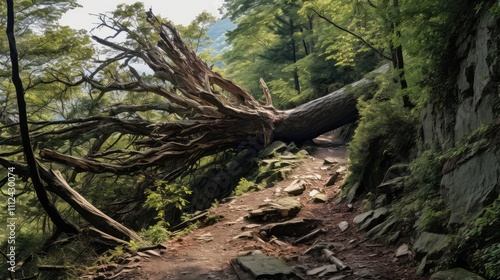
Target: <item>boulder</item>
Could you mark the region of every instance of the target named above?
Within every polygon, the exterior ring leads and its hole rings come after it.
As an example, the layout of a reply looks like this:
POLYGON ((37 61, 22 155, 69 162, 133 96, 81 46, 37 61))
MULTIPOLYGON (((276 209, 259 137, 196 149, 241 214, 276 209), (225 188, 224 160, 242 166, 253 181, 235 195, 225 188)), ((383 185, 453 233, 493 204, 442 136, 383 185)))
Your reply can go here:
POLYGON ((324 159, 324 163, 322 164, 326 165, 330 165, 339 163, 337 159, 333 157, 327 157, 325 158, 324 159))
POLYGON ((393 216, 392 216, 386 220, 378 225, 375 226, 366 233, 366 237, 373 239, 371 240, 382 241, 389 241, 387 240, 382 240, 387 237, 386 234, 392 231, 397 225, 399 221, 393 216))
POLYGON ((395 253, 395 257, 410 256, 412 253, 407 244, 403 244, 399 246, 395 253))
POLYGON ((418 238, 413 245, 413 249, 416 254, 417 259, 421 259, 422 257, 427 256, 427 259, 435 260, 441 257, 451 242, 451 238, 449 236, 426 232, 422 232, 418 238))
POLYGON ((385 206, 389 203, 388 196, 385 194, 384 194, 377 196, 377 197, 375 201, 375 206, 377 207, 381 207, 385 206))
POLYGON ((313 202, 318 203, 324 203, 328 202, 328 196, 326 194, 322 193, 319 193, 314 196, 313 202))
POLYGON ((428 264, 427 261, 427 256, 425 256, 421 261, 417 269, 416 273, 418 276, 422 276, 426 274, 429 270, 428 264))
POLYGON ((461 268, 453 268, 453 269, 442 271, 437 272, 433 274, 430 278, 430 280, 485 280, 484 278, 480 276, 461 268))
POLYGON ((346 203, 351 204, 349 203, 353 203, 359 194, 360 192, 361 194, 362 190, 360 183, 356 183, 352 186, 349 189, 346 196, 346 203))
POLYGON ((343 221, 338 224, 338 225, 341 231, 343 232, 348 229, 349 224, 348 223, 347 221, 343 221))

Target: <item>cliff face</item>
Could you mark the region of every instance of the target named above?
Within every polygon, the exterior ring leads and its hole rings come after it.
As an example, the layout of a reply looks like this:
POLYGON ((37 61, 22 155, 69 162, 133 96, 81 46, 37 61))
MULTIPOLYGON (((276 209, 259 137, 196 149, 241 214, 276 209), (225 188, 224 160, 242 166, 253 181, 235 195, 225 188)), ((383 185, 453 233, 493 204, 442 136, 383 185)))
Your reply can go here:
POLYGON ((455 63, 449 67, 458 67, 450 73, 456 73, 456 77, 449 77, 454 82, 452 87, 446 93, 438 93, 447 95, 445 101, 436 102, 426 105, 421 114, 422 131, 421 140, 423 149, 437 149, 443 151, 456 151, 456 155, 449 158, 444 165, 441 181, 441 193, 451 211, 450 224, 462 224, 469 218, 474 218, 481 213, 483 207, 495 199, 500 191, 500 155, 498 147, 494 140, 481 138, 471 140, 471 135, 477 134, 482 129, 499 125, 500 105, 499 95, 500 83, 500 32, 499 17, 491 14, 491 8, 485 8, 476 18, 465 21, 451 48, 455 53, 450 55, 457 58, 455 63))

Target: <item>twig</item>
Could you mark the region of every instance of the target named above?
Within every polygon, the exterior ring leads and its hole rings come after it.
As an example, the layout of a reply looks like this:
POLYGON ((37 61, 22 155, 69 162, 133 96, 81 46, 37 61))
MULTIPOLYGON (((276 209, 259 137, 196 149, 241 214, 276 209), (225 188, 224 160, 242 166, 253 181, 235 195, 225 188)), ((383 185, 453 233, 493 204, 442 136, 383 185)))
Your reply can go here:
POLYGON ((360 36, 347 29, 340 26, 331 20, 314 9, 310 8, 310 10, 311 10, 321 18, 323 19, 337 28, 355 37, 362 42, 371 49, 378 53, 380 56, 390 61, 392 61, 392 57, 385 54, 381 51, 379 50, 367 41, 360 36))

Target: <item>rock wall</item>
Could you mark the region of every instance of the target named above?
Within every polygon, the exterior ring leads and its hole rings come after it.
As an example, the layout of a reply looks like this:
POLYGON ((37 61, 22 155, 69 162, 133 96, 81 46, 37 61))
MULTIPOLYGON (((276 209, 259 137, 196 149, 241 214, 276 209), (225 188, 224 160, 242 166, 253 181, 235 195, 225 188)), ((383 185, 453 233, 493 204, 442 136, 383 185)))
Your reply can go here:
MULTIPOLYGON (((421 116, 422 129, 421 133, 423 149, 434 149, 445 151, 462 146, 465 139, 479 128, 489 124, 499 124, 500 106, 499 90, 500 86, 500 22, 498 16, 491 15, 487 6, 473 20, 464 23, 464 27, 456 37, 455 49, 456 53, 452 55, 459 59, 454 67, 459 67, 453 72, 458 73, 456 77, 448 77, 455 80, 454 87, 448 92, 439 94, 448 95, 447 101, 428 104, 422 111, 421 116)), ((481 212, 483 206, 498 196, 500 177, 500 153, 497 145, 493 144, 483 149, 476 149, 454 160, 454 163, 445 170, 441 182, 441 191, 444 198, 451 209, 450 223, 457 224, 463 223, 466 218, 473 218, 481 212)), ((494 1, 489 1, 490 5, 499 4, 494 1)))
POLYGON ((491 123, 498 118, 500 109, 499 98, 500 66, 499 60, 500 50, 500 32, 499 19, 489 13, 485 8, 483 13, 469 29, 464 29, 456 40, 456 52, 455 57, 461 58, 458 64, 458 76, 449 79, 456 79, 456 86, 452 91, 454 103, 439 104, 431 103, 426 106, 421 113, 422 125, 422 139, 425 147, 438 148, 452 148, 463 138, 484 124, 491 123))

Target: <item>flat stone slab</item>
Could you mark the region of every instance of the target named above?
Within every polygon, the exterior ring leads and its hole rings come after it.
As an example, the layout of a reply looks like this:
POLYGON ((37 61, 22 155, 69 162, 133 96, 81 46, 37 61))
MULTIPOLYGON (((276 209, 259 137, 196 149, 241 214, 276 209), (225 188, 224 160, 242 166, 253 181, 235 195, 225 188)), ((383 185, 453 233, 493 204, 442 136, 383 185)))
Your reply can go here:
POLYGON ((372 216, 373 216, 374 212, 375 211, 371 210, 366 212, 365 212, 354 217, 353 222, 353 223, 357 225, 361 224, 366 221, 366 220, 372 216))
POLYGON ((261 231, 264 231, 269 236, 273 235, 278 236, 302 236, 309 233, 319 225, 320 221, 313 219, 304 219, 296 218, 291 220, 279 223, 274 223, 266 225, 261 228, 261 231))
POLYGON ((246 231, 238 235, 233 237, 233 239, 252 239, 253 237, 253 231, 246 231))
POLYGON ((279 220, 285 218, 292 218, 296 216, 300 211, 302 206, 299 200, 293 197, 284 197, 268 204, 258 209, 252 210, 248 213, 247 219, 252 220, 262 221, 266 222, 279 220))
POLYGON ((338 268, 333 264, 329 264, 331 265, 326 265, 316 268, 309 270, 305 273, 309 276, 316 275, 318 275, 318 277, 322 277, 328 274, 333 273, 338 271, 338 268))
POLYGON ((332 157, 327 157, 325 158, 324 159, 324 164, 326 165, 337 164, 338 162, 338 160, 336 158, 332 157))
POLYGON ((287 149, 287 145, 284 142, 280 141, 275 141, 270 144, 265 148, 259 152, 258 157, 261 158, 265 158, 270 156, 274 153, 278 153, 278 154, 283 152, 287 149))
POLYGON ((335 172, 326 183, 325 185, 327 186, 331 186, 335 184, 336 183, 338 179, 341 174, 340 172, 335 172))
POLYGON ((290 195, 299 195, 301 194, 306 190, 307 182, 303 180, 294 180, 290 185, 283 190, 284 191, 288 193, 290 195))
POLYGON ((408 179, 408 175, 404 177, 398 177, 382 183, 377 187, 378 192, 382 194, 396 194, 402 192, 404 188, 404 182, 408 179))
POLYGON ((373 214, 364 221, 359 228, 359 230, 369 230, 381 223, 384 222, 387 216, 388 212, 389 212, 387 208, 383 207, 373 210, 373 214))
POLYGON ((293 268, 289 266, 284 262, 274 257, 269 256, 262 254, 254 254, 250 255, 237 257, 237 263, 256 278, 254 279, 258 279, 266 277, 276 279, 273 277, 283 276, 292 274, 293 268))

